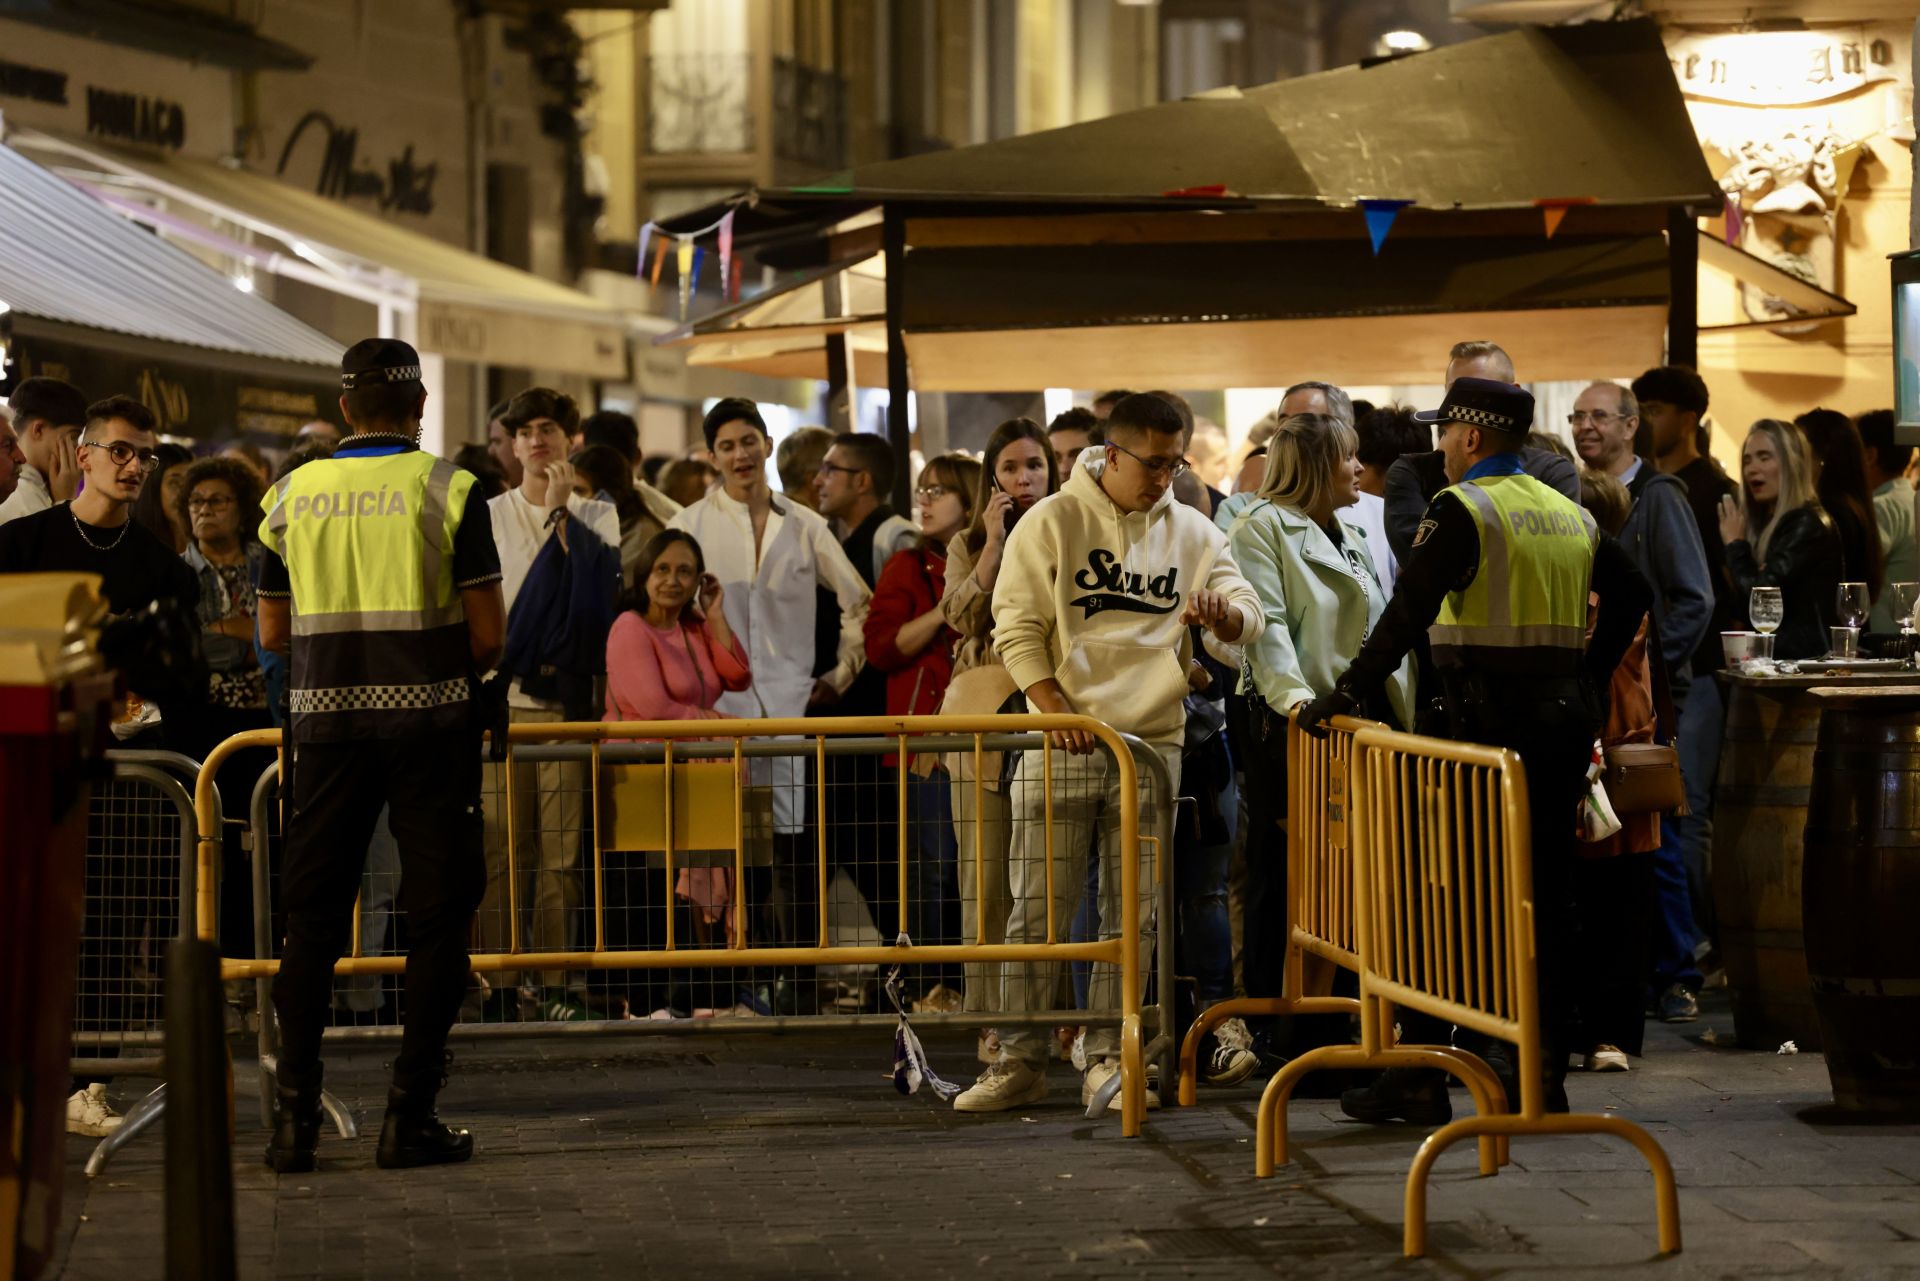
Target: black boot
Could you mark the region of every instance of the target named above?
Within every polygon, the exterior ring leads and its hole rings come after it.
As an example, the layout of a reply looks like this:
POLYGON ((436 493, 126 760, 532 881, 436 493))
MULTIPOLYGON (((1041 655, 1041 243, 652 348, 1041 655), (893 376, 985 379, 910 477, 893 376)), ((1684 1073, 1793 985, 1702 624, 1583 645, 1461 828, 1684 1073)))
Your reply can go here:
POLYGON ((317 1071, 311 1080, 289 1085, 283 1077, 275 1090, 277 1102, 274 1133, 265 1152, 265 1164, 279 1174, 312 1173, 317 1167, 317 1143, 323 1120, 320 1077, 317 1071))
POLYGON ((404 1078, 397 1067, 375 1156, 379 1168, 393 1169, 462 1162, 472 1158, 473 1138, 467 1130, 448 1127, 440 1122, 434 1109, 438 1091, 448 1080, 444 1070, 422 1077, 404 1078))
POLYGON ((1383 1071, 1372 1085, 1348 1090, 1339 1097, 1342 1113, 1358 1120, 1376 1124, 1398 1119, 1422 1125, 1444 1125, 1452 1119, 1446 1073, 1436 1069, 1392 1068, 1383 1071))

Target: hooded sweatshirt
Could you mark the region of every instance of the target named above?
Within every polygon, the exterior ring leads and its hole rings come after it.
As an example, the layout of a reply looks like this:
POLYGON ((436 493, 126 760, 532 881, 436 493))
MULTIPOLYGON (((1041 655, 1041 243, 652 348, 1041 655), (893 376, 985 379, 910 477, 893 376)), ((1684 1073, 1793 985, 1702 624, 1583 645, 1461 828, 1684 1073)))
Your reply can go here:
POLYGON ((1073 709, 1161 747, 1180 743, 1184 730, 1189 632, 1179 621, 1191 593, 1202 586, 1223 595, 1241 616, 1240 644, 1252 643, 1265 625, 1259 599, 1237 569, 1222 533, 1210 520, 1174 499, 1170 489, 1147 513, 1122 512, 1099 486, 1106 460, 1095 457, 1076 466, 1060 491, 1033 506, 1010 533, 993 595, 994 645, 1020 690, 1056 677, 1073 709))

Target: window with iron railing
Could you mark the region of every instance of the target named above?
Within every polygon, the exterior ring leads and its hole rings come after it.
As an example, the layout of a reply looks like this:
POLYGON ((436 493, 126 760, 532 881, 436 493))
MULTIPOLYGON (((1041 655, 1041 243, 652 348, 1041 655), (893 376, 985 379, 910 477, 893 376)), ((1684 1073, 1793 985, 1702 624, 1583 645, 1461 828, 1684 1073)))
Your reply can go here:
POLYGON ((847 83, 843 77, 784 58, 776 58, 773 64, 774 148, 777 158, 813 168, 832 170, 845 166, 847 150, 847 83))
POLYGON ((756 138, 752 107, 752 57, 748 53, 660 53, 650 57, 646 148, 649 154, 735 154, 753 151, 756 138))

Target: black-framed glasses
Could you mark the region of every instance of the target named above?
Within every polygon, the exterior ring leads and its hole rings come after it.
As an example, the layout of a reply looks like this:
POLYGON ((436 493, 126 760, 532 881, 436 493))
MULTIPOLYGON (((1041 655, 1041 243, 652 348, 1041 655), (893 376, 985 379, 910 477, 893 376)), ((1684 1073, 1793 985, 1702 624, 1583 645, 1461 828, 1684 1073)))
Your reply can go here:
POLYGON ((1615 421, 1624 421, 1629 416, 1600 409, 1588 411, 1576 409, 1567 415, 1567 422, 1572 426, 1577 427, 1590 418, 1594 426, 1603 428, 1615 421))
POLYGON ((189 499, 187 506, 189 511, 219 511, 233 505, 235 501, 231 496, 217 495, 206 497, 197 497, 189 499))
POLYGON ((829 472, 837 472, 849 475, 861 474, 865 469, 858 467, 845 466, 823 461, 818 468, 816 474, 823 474, 829 472))
POLYGON ((1109 440, 1105 443, 1138 462, 1150 475, 1164 477, 1170 480, 1178 477, 1190 470, 1191 464, 1184 457, 1172 460, 1144 458, 1114 441, 1109 440))
POLYGON ((82 440, 79 444, 83 447, 104 449, 115 467, 124 467, 137 459, 143 472, 152 472, 158 467, 159 457, 156 450, 151 448, 140 449, 124 442, 103 442, 82 440))
POLYGON ((956 494, 961 491, 949 486, 936 484, 917 488, 914 492, 917 500, 926 503, 933 503, 950 494, 956 494))

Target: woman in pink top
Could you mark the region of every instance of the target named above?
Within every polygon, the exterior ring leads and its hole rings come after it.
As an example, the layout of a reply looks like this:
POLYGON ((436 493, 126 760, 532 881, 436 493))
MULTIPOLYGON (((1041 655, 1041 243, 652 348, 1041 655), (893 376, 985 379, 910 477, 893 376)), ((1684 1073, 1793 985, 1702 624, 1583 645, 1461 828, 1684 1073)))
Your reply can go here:
POLYGON ((639 552, 624 609, 614 623, 607 641, 606 717, 615 721, 726 719, 713 707, 721 692, 748 689, 751 676, 745 651, 728 626, 722 606, 723 589, 717 578, 705 572, 702 551, 692 535, 671 528, 653 537, 639 552))
MULTIPOLYGON (((652 537, 640 551, 626 597, 607 639, 605 716, 615 721, 661 721, 728 718, 713 707, 721 692, 745 690, 752 681, 746 652, 725 621, 722 584, 705 570, 700 544, 683 530, 669 529, 652 537)), ((623 859, 607 868, 608 947, 656 945, 665 932, 653 921, 663 894, 644 883, 659 880, 636 855, 631 867, 623 859)), ((693 936, 705 940, 712 926, 731 930, 730 904, 735 893, 732 868, 684 867, 678 871, 674 897, 694 908, 693 936)), ((695 1012, 696 1002, 684 982, 675 981, 654 1017, 687 1016, 695 1012)), ((702 1007, 723 1004, 704 991, 702 1007)), ((643 972, 631 973, 636 988, 647 982, 643 972)))

